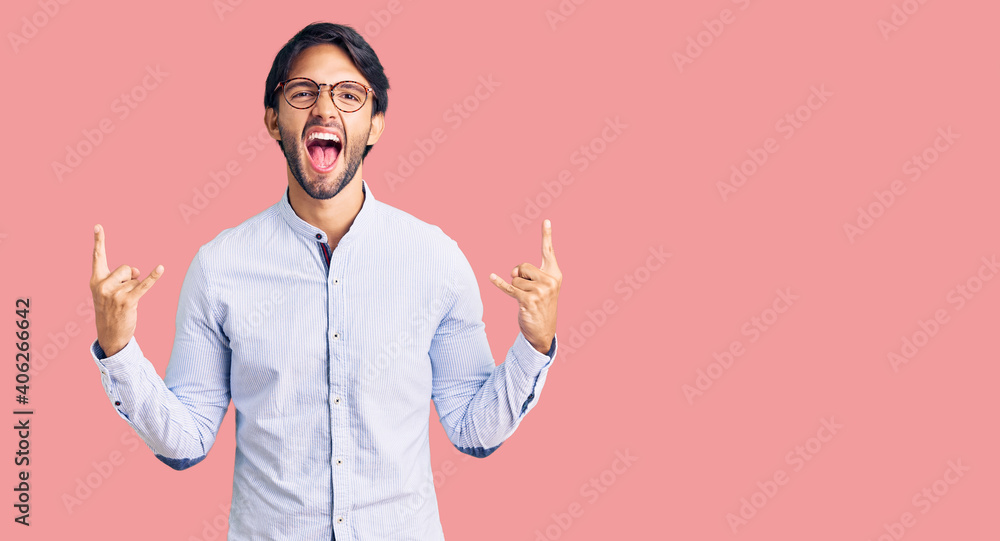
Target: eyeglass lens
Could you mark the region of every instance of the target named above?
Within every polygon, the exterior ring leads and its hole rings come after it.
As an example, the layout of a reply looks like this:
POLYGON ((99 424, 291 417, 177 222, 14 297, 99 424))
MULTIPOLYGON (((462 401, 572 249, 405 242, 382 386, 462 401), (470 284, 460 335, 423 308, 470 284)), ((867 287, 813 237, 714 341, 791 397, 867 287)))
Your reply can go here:
MULTIPOLYGON (((346 112, 352 112, 361 108, 365 103, 367 96, 366 88, 356 83, 344 81, 333 86, 333 100, 337 107, 346 112)), ((318 98, 319 88, 317 84, 311 81, 300 79, 296 79, 284 84, 284 94, 290 105, 297 108, 307 108, 312 106, 318 98)))

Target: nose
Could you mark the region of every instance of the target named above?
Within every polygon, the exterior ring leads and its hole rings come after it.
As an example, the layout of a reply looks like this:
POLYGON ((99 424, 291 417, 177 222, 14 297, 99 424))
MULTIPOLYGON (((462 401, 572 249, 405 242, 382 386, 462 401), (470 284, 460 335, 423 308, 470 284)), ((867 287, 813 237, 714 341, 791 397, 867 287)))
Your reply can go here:
POLYGON ((332 88, 325 85, 320 87, 319 94, 315 103, 312 108, 312 113, 323 118, 328 118, 336 116, 339 116, 339 110, 335 105, 333 101, 332 88))

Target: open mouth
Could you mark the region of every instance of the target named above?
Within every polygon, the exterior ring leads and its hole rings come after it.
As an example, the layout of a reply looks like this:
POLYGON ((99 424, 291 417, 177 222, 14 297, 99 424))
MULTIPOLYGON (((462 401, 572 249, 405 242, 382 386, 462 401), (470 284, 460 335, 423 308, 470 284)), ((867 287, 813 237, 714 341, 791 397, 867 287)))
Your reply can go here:
POLYGON ((319 131, 315 131, 307 135, 306 146, 307 153, 313 168, 320 172, 328 172, 334 169, 342 147, 342 142, 337 134, 319 131))

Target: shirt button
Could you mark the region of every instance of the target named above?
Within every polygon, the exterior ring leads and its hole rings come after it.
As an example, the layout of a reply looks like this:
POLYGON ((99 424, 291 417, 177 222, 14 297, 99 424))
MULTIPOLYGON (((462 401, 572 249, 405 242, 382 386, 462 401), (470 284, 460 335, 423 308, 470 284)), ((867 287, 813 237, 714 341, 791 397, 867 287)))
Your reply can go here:
POLYGON ((337 519, 338 524, 339 523, 343 523, 345 520, 343 516, 339 516, 337 519))
POLYGON ((341 465, 343 462, 343 460, 341 459, 337 459, 336 463, 337 465, 341 465))
POLYGON ((335 285, 339 284, 339 280, 340 279, 334 278, 333 282, 335 285))
POLYGON ((334 399, 334 403, 338 405, 340 404, 341 400, 341 398, 339 397, 335 397, 334 399))
POLYGON ((322 234, 320 233, 318 233, 315 235, 316 239, 322 239, 322 234))
POLYGON ((334 340, 339 340, 340 336, 339 333, 334 333, 333 336, 334 340))

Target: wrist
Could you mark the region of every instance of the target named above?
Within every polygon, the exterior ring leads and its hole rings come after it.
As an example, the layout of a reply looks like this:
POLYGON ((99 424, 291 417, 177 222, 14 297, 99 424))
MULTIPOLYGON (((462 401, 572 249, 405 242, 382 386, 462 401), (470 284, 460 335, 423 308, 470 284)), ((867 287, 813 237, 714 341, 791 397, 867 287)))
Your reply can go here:
POLYGON ((103 352, 105 357, 110 357, 116 354, 122 350, 128 343, 127 341, 123 343, 117 342, 105 342, 98 339, 98 344, 103 352))
POLYGON ((551 349, 552 337, 549 337, 548 340, 543 343, 530 341, 529 342, 535 350, 543 354, 548 355, 551 349))

